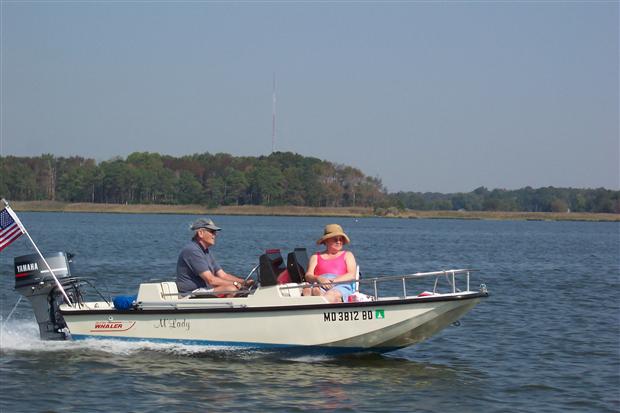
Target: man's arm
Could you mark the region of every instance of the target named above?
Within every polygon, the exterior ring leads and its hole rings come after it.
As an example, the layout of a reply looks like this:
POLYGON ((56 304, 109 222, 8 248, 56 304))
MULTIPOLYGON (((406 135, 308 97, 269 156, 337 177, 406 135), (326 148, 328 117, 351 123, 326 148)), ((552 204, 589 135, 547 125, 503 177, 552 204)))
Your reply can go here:
MULTIPOLYGON (((210 271, 205 271, 199 274, 199 276, 204 280, 208 283, 207 284, 213 287, 223 286, 230 285, 234 282, 232 281, 228 281, 219 277, 219 276, 215 275, 210 271)), ((220 269, 218 272, 221 271, 220 269)))
POLYGON ((239 289, 242 286, 250 286, 254 284, 253 280, 246 281, 240 278, 233 275, 226 273, 223 269, 218 269, 215 275, 210 271, 205 271, 199 274, 201 278, 205 280, 208 284, 215 288, 220 287, 226 287, 232 290, 235 288, 234 284, 236 281, 239 285, 239 289))
POLYGON ((227 281, 227 284, 230 284, 236 281, 236 282, 243 283, 243 279, 233 275, 226 273, 223 269, 219 269, 216 273, 216 276, 221 279, 227 281))

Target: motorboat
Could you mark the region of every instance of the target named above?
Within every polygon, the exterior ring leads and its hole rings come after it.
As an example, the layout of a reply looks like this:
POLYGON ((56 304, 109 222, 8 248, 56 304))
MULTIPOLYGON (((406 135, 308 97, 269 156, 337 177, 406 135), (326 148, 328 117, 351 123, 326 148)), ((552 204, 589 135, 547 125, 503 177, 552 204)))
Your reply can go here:
POLYGON ((62 340, 107 339, 192 344, 266 350, 332 354, 375 352, 384 353, 422 342, 458 320, 489 294, 484 284, 474 290, 470 289, 470 278, 474 270, 457 269, 392 276, 360 277, 355 281, 356 292, 345 303, 329 303, 323 296, 304 296, 301 290, 310 286, 303 278, 308 260, 305 249, 297 248, 288 254, 286 262, 279 250, 270 250, 260 256, 258 265, 247 276, 255 281, 253 286, 233 297, 219 297, 208 291, 180 295, 174 281, 149 282, 140 284, 137 295, 130 299, 129 305, 119 305, 119 300, 108 299, 101 294, 92 302, 85 297, 99 292, 89 281, 72 275, 72 256, 62 251, 46 257, 45 266, 41 257, 34 254, 15 258, 15 289, 30 301, 38 323, 41 340, 62 340), (289 276, 282 281, 284 272, 289 276))

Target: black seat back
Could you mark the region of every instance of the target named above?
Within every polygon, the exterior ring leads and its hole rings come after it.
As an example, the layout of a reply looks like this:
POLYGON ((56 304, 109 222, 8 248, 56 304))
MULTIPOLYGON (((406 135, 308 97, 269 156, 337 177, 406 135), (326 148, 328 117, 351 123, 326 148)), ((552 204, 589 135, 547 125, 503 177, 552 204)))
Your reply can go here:
POLYGON ((305 281, 305 275, 308 265, 309 260, 307 254, 306 248, 295 248, 294 251, 289 253, 287 257, 287 269, 292 282, 297 283, 301 283, 305 281))
POLYGON ((265 254, 262 254, 259 258, 259 271, 258 278, 261 286, 269 286, 276 285, 278 275, 286 269, 280 250, 276 249, 271 250, 267 250, 265 254))

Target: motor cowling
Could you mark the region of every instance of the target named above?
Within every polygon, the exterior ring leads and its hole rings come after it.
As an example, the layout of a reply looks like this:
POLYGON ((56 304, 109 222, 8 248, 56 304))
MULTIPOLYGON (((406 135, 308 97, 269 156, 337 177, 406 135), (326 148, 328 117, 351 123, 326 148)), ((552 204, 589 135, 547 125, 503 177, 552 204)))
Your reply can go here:
MULTIPOLYGON (((41 340, 62 340, 67 338, 66 324, 59 310, 59 306, 64 302, 64 298, 48 267, 40 256, 35 253, 14 258, 15 280, 15 290, 30 301, 39 327, 41 340)), ((71 276, 71 256, 65 252, 60 252, 44 257, 46 261, 72 302, 77 302, 80 295, 79 286, 79 281, 71 276)))

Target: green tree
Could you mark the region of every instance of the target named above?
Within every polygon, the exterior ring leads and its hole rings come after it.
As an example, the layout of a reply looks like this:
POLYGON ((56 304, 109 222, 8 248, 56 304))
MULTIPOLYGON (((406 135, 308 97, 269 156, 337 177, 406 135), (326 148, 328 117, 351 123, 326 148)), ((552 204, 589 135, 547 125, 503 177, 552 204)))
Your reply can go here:
POLYGON ((551 201, 550 206, 551 212, 567 212, 568 208, 568 203, 562 199, 556 198, 551 201))
POLYGON ((57 192, 61 200, 71 202, 94 202, 94 194, 98 176, 97 172, 97 168, 93 160, 85 160, 81 158, 77 158, 66 162, 61 159, 63 172, 59 175, 57 192))
POLYGON ((273 165, 261 161, 250 174, 250 192, 252 196, 253 203, 257 204, 272 205, 278 204, 283 193, 283 187, 284 177, 281 171, 273 165))
POLYGON ((178 202, 181 204, 201 204, 205 199, 205 193, 203 187, 193 174, 187 171, 181 171, 178 183, 178 189, 176 197, 178 202))
POLYGON ((209 207, 214 207, 222 205, 224 197, 225 189, 225 182, 223 178, 218 176, 214 176, 216 177, 209 178, 207 182, 207 186, 206 191, 207 195, 207 199, 209 207))
POLYGON ((225 183, 225 190, 224 203, 238 205, 244 202, 245 195, 248 189, 248 182, 244 173, 231 167, 228 167, 226 172, 225 183))
POLYGON ((9 158, 9 162, 3 162, 2 178, 6 192, 2 194, 10 200, 31 200, 36 199, 37 188, 36 177, 34 171, 24 163, 16 162, 9 164, 10 160, 9 158))
POLYGON ((127 203, 134 202, 134 194, 136 186, 136 180, 129 166, 121 159, 110 160, 112 161, 101 162, 100 167, 102 172, 101 187, 101 200, 105 203, 127 203))

